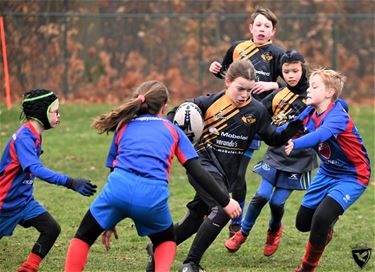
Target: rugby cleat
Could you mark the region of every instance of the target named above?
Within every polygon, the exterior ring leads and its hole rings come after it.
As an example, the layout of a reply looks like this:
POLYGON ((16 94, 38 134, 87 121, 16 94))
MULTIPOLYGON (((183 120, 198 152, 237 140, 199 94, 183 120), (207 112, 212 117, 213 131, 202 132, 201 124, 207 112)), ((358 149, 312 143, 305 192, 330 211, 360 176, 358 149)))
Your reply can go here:
POLYGON ((189 262, 187 263, 183 263, 180 267, 178 271, 179 272, 205 272, 205 271, 200 265, 193 262, 189 262))
POLYGON ((241 231, 237 231, 231 238, 227 239, 225 243, 224 244, 228 251, 233 253, 237 251, 244 242, 246 241, 247 237, 248 236, 244 236, 241 231))
POLYGON ((272 231, 268 230, 267 232, 267 236, 266 243, 264 247, 264 256, 269 256, 273 255, 276 251, 279 245, 281 236, 283 230, 282 226, 276 231, 272 231))

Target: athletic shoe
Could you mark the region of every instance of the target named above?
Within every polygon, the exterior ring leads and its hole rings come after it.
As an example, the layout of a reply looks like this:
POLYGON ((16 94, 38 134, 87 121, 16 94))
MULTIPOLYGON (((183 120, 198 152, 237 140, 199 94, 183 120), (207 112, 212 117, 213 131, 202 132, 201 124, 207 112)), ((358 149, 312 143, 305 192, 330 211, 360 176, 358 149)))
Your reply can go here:
POLYGON ((236 232, 240 231, 241 227, 241 225, 239 224, 230 224, 229 227, 229 238, 233 237, 233 236, 236 232))
POLYGON ((190 263, 183 263, 180 267, 178 271, 179 272, 205 272, 205 271, 200 265, 193 262, 188 262, 190 263))
POLYGON ((248 236, 244 236, 240 230, 233 235, 233 237, 229 238, 224 244, 228 251, 233 253, 237 251, 244 242, 246 241, 247 237, 248 236))
POLYGON ((36 267, 34 267, 28 264, 28 263, 23 263, 19 268, 18 266, 17 271, 20 272, 38 272, 38 268, 36 267))
POLYGON ((305 270, 302 270, 304 269, 300 266, 299 266, 293 271, 296 272, 305 272, 305 270))
POLYGON ((273 232, 269 230, 267 232, 267 236, 266 243, 264 247, 264 256, 269 256, 273 255, 276 251, 279 245, 282 232, 283 231, 282 226, 279 229, 279 230, 273 232))
POLYGON ((153 245, 154 244, 150 243, 148 245, 147 243, 146 249, 148 257, 147 261, 146 272, 154 272, 155 268, 154 258, 153 245))

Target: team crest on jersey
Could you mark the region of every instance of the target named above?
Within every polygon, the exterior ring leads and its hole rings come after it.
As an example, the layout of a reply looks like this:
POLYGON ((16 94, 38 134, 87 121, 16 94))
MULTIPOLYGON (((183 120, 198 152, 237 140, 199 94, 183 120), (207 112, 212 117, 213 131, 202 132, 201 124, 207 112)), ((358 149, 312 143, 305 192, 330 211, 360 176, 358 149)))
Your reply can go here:
POLYGON ((264 60, 269 61, 270 61, 274 58, 273 57, 270 52, 267 52, 261 55, 261 56, 264 60))
POLYGON ((319 153, 320 153, 324 158, 329 159, 331 155, 330 145, 329 147, 328 143, 323 142, 322 144, 321 142, 318 148, 319 153))
POLYGON ((251 114, 247 115, 244 115, 241 119, 244 123, 248 124, 252 124, 256 122, 256 118, 251 114))

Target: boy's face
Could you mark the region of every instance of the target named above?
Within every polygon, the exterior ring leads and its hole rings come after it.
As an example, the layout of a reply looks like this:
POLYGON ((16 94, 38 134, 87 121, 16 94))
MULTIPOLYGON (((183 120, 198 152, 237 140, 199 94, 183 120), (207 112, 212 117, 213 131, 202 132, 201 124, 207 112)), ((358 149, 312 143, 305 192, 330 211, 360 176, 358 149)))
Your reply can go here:
POLYGON ((56 101, 50 108, 48 114, 48 116, 50 123, 51 128, 53 128, 57 126, 60 122, 59 105, 59 101, 56 101))
POLYGON ((261 45, 265 43, 271 39, 274 35, 276 31, 271 21, 267 19, 264 15, 260 14, 255 18, 254 23, 249 25, 250 33, 252 34, 254 43, 258 45, 261 45))
POLYGON ((245 103, 248 99, 250 95, 252 89, 255 83, 255 80, 249 80, 242 77, 238 77, 233 81, 225 80, 225 82, 227 89, 227 93, 230 98, 239 106, 245 103))
POLYGON ((298 62, 290 63, 285 63, 282 65, 282 69, 283 77, 285 81, 288 85, 293 87, 297 85, 300 80, 303 73, 302 65, 301 62, 297 61, 298 62))
POLYGON ((334 92, 331 88, 327 88, 325 85, 321 76, 316 74, 311 77, 310 76, 309 85, 310 85, 308 89, 307 90, 307 97, 306 104, 314 107, 318 107, 324 103, 326 103, 330 102, 334 93, 334 92))

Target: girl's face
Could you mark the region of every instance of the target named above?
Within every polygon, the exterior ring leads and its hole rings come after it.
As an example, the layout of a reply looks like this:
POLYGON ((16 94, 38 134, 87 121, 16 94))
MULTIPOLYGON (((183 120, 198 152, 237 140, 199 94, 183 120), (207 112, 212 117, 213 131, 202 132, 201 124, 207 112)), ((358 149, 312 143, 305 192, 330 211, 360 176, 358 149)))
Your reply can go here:
POLYGON ((283 77, 285 81, 288 85, 293 87, 296 86, 301 78, 303 71, 301 62, 297 62, 293 63, 285 63, 282 65, 282 69, 283 77))
POLYGON ((274 35, 276 31, 276 30, 273 26, 272 22, 265 17, 264 15, 260 14, 255 18, 254 23, 249 25, 250 33, 252 34, 254 43, 258 45, 261 45, 265 43, 271 39, 274 35))
POLYGON ((307 90, 307 97, 306 104, 311 106, 318 107, 321 105, 325 104, 330 103, 332 97, 334 93, 334 92, 331 88, 327 88, 322 79, 321 76, 317 74, 311 77, 310 76, 309 85, 310 85, 308 89, 307 90))
POLYGON ((255 84, 255 80, 249 80, 242 77, 237 77, 234 81, 226 80, 225 79, 225 83, 227 88, 227 93, 230 98, 239 106, 246 102, 250 96, 251 90, 255 84))
POLYGON ((59 101, 56 101, 50 108, 48 113, 48 117, 50 122, 51 128, 53 128, 57 126, 60 122, 59 105, 59 101))

